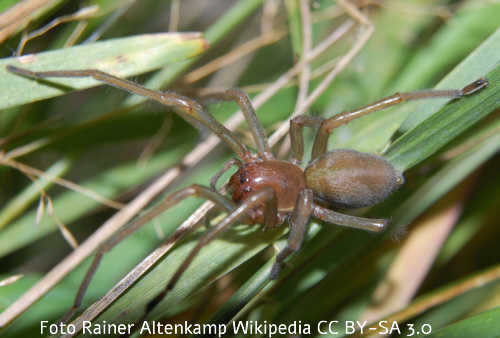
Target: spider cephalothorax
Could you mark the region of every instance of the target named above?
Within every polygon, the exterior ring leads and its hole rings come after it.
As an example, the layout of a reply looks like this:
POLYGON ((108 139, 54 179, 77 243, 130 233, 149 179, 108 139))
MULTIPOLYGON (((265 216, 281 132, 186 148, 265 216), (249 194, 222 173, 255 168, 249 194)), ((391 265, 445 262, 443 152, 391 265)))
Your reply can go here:
POLYGON ((276 195, 278 212, 288 212, 293 210, 300 191, 306 187, 306 183, 304 174, 301 168, 289 162, 274 160, 269 160, 265 161, 251 162, 242 166, 229 180, 229 186, 232 192, 232 198, 235 203, 239 203, 247 198, 254 192, 260 190, 265 187, 271 187, 274 191, 276 195))

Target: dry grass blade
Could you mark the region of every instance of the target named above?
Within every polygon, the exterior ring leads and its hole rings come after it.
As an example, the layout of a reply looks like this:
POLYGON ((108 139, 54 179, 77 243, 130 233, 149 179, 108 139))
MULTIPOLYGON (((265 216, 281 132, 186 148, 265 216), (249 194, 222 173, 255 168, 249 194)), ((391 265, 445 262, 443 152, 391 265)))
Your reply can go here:
POLYGON ((19 274, 17 274, 0 280, 0 287, 6 286, 14 283, 23 277, 25 275, 19 274))
MULTIPOLYGON (((309 54, 312 47, 312 37, 311 14, 309 8, 309 3, 305 0, 300 0, 300 8, 302 24, 302 44, 303 48, 302 53, 302 58, 309 54)), ((308 93, 309 89, 309 84, 310 78, 311 68, 310 64, 307 64, 300 73, 299 78, 299 89, 297 101, 294 111, 300 110, 297 108, 303 105, 308 93)))
POLYGON ((178 0, 172 0, 171 3, 170 14, 169 31, 174 32, 178 30, 180 11, 180 1, 178 0))
POLYGON ((25 164, 15 161, 5 155, 0 154, 0 164, 14 168, 28 175, 34 176, 41 177, 50 181, 67 188, 78 192, 91 198, 109 207, 116 209, 120 209, 124 207, 124 204, 111 200, 100 195, 95 192, 85 188, 77 184, 62 178, 54 177, 50 177, 40 170, 29 166, 25 164))
POLYGON ((209 62, 187 74, 183 79, 185 83, 193 83, 205 77, 230 64, 244 56, 274 42, 278 41, 285 36, 286 32, 284 31, 272 31, 249 41, 248 41, 224 55, 209 62))
POLYGON ((361 316, 361 320, 365 320, 371 323, 376 321, 407 306, 426 277, 433 264, 436 257, 460 216, 467 196, 466 192, 471 185, 462 185, 443 200, 438 203, 419 221, 414 224, 415 228, 405 240, 395 259, 392 263, 384 278, 379 284, 374 292, 372 304, 361 316))
MULTIPOLYGON (((458 296, 474 289, 479 288, 500 279, 500 265, 496 265, 482 272, 476 274, 452 285, 441 288, 429 295, 420 297, 403 310, 384 318, 388 323, 397 322, 403 322, 418 315, 431 308, 444 303, 458 296)), ((365 335, 361 334, 356 336, 362 336, 371 335, 379 329, 378 324, 364 329, 365 335), (373 326, 374 329, 370 330, 373 326)))
POLYGON ((18 46, 15 56, 21 56, 26 45, 29 41, 38 37, 46 33, 50 30, 64 23, 73 21, 82 20, 90 18, 96 14, 99 10, 99 6, 95 5, 83 8, 73 14, 62 16, 53 20, 46 25, 38 29, 27 34, 23 34, 18 46))
POLYGON ((0 13, 0 44, 11 36, 25 28, 31 20, 35 19, 43 13, 50 10, 63 1, 60 0, 25 0, 18 3, 2 13, 0 13))
POLYGON ((40 198, 37 210, 35 224, 36 222, 36 225, 40 224, 41 221, 43 217, 45 210, 44 196, 42 195, 40 198))

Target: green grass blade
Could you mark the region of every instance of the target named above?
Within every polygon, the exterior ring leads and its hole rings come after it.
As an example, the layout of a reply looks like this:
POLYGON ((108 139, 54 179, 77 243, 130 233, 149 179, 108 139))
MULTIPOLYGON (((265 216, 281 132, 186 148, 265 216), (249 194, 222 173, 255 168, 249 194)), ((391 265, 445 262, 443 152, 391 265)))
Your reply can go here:
POLYGON ((301 56, 302 52, 302 25, 301 20, 300 5, 298 0, 285 0, 284 4, 286 9, 288 20, 288 25, 290 33, 290 38, 293 50, 296 57, 301 56))
MULTIPOLYGON (((480 77, 488 76, 487 74, 497 69, 500 65, 500 48, 497 47, 500 45, 500 27, 497 30, 456 67, 441 81, 437 84, 436 89, 441 89, 460 88, 480 77)), ((436 99, 418 104, 402 125, 402 130, 407 130, 414 127, 427 118, 432 115, 444 106, 450 99, 436 99)))
POLYGON ((0 4, 0 11, 2 11, 2 12, 12 6, 19 2, 21 0, 6 0, 1 3, 3 4, 0 4))
POLYGON ((462 320, 441 329, 425 337, 431 338, 455 338, 470 337, 493 338, 499 337, 500 331, 500 306, 471 317, 462 320))
POLYGON ((269 279, 269 274, 274 260, 268 260, 265 264, 260 267, 257 272, 250 277, 246 281, 231 297, 213 316, 210 321, 212 323, 226 323, 233 319, 237 312, 241 309, 253 299, 255 299, 255 296, 265 288, 270 286, 269 279))
MULTIPOLYGON (((130 187, 141 183, 171 165, 175 164, 192 145, 190 143, 174 145, 171 150, 161 153, 140 170, 135 162, 124 164, 103 172, 81 185, 107 197, 112 197, 130 187)), ((57 226, 53 219, 46 217, 35 227, 36 209, 27 213, 0 232, 0 257, 25 246, 56 230, 57 226)), ((65 191, 54 199, 54 211, 64 224, 69 224, 98 206, 99 202, 72 191, 65 191)))
POLYGON ((452 140, 465 130, 500 106, 500 67, 498 67, 486 75, 489 82, 489 86, 470 97, 461 98, 447 105, 437 113, 428 118, 416 127, 405 134, 394 142, 385 154, 385 157, 399 170, 404 171, 429 157, 446 144, 452 140))
MULTIPOLYGON (((53 184, 50 180, 42 177, 40 177, 5 205, 0 211, 0 230, 13 219, 19 215, 30 206, 31 203, 38 198, 42 189, 46 189, 53 184)), ((50 168, 49 167, 46 171, 47 178, 53 178, 62 176, 70 167, 72 163, 70 159, 64 158, 53 164, 50 168)))
POLYGON ((205 50, 207 46, 205 40, 196 33, 175 34, 169 33, 160 33, 115 39, 63 49, 18 57, 13 57, 0 60, 0 89, 0 109, 28 103, 64 94, 69 88, 80 89, 96 86, 99 82, 90 78, 49 79, 51 85, 30 79, 8 72, 5 66, 10 65, 27 68, 34 71, 92 68, 111 73, 121 77, 127 77, 156 69, 166 65, 185 60, 198 54, 205 50))
POLYGON ((452 160, 431 177, 396 209, 393 214, 393 219, 397 226, 405 226, 414 220, 419 215, 455 186, 463 179, 469 175, 480 165, 485 162, 499 150, 500 146, 500 133, 496 133, 468 151, 452 160))
MULTIPOLYGON (((484 2, 469 1, 457 11, 457 12, 432 38, 424 47, 419 49, 416 54, 406 66, 403 72, 391 86, 390 92, 417 90, 428 87, 442 72, 460 61, 489 36, 495 32, 499 27, 498 17, 500 17, 500 4, 484 2)), ((463 66, 477 73, 465 74, 462 80, 466 81, 472 77, 487 73, 490 69, 475 68, 487 66, 482 60, 472 60, 463 66)), ((454 83, 444 83, 442 88, 454 83)), ((488 57, 486 60, 492 61, 488 57)))

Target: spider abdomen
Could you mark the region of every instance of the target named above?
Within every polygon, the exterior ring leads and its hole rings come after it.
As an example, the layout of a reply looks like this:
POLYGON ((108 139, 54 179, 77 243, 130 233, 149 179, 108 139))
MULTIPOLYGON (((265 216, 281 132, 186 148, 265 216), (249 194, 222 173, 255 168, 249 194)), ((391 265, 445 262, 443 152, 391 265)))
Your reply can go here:
POLYGON ((239 203, 258 190, 267 187, 272 187, 276 194, 278 205, 278 211, 291 211, 294 207, 300 191, 306 187, 304 174, 301 168, 291 163, 283 161, 271 160, 272 161, 252 162, 244 165, 229 179, 229 186, 232 192, 232 197, 234 202, 239 203))
POLYGON ((309 164, 305 171, 307 187, 313 189, 319 198, 334 205, 349 208, 357 208, 377 204, 386 198, 404 182, 404 177, 388 162, 380 156, 349 150, 340 149, 328 152, 320 156, 309 164))

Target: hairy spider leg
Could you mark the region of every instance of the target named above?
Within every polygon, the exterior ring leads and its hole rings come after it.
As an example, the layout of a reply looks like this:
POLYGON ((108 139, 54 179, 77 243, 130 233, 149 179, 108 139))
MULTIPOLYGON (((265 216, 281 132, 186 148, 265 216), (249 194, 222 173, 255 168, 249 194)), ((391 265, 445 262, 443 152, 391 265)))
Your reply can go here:
POLYGON ((302 161, 303 153, 303 140, 302 129, 304 126, 311 127, 319 127, 313 146, 311 159, 315 159, 326 152, 329 135, 333 132, 334 129, 355 119, 376 111, 384 109, 401 103, 405 101, 444 97, 453 98, 458 98, 475 93, 488 85, 488 80, 481 78, 460 89, 454 90, 427 90, 403 93, 399 93, 389 96, 358 109, 341 113, 327 119, 316 117, 312 117, 305 115, 299 115, 290 121, 290 133, 292 148, 292 159, 299 162, 302 161))
MULTIPOLYGON (((208 128, 230 147, 236 153, 238 157, 245 161, 251 161, 252 155, 244 145, 234 137, 230 131, 204 110, 202 106, 196 101, 176 93, 167 91, 165 92, 151 90, 134 82, 114 76, 110 74, 94 69, 47 71, 36 72, 26 69, 17 67, 10 65, 6 65, 8 71, 31 78, 71 77, 91 77, 104 83, 131 93, 143 96, 158 102, 164 105, 173 107, 176 113, 192 124, 194 120, 199 122, 208 128)), ((249 120, 249 125, 252 125, 252 120, 249 120)), ((244 116, 251 116, 251 114, 247 114, 244 116)))
POLYGON ((194 248, 189 253, 170 279, 163 290, 147 304, 145 312, 142 317, 138 320, 134 326, 134 330, 131 334, 140 327, 139 323, 143 322, 146 318, 175 286, 183 274, 203 247, 209 243, 218 236, 222 234, 249 212, 260 205, 265 205, 264 216, 264 226, 271 227, 277 222, 277 200, 276 195, 273 189, 269 187, 255 192, 246 199, 220 222, 203 235, 194 248))
POLYGON ((319 127, 324 120, 324 118, 312 116, 304 115, 299 115, 290 120, 290 137, 292 154, 290 159, 294 164, 299 165, 302 163, 304 154, 303 129, 304 126, 313 127, 311 128, 319 127))
POLYGON ((358 229, 375 232, 380 232, 388 225, 389 221, 385 219, 364 218, 340 213, 334 211, 320 206, 315 203, 312 189, 303 189, 300 193, 294 212, 290 220, 290 231, 286 247, 277 254, 276 261, 271 270, 270 279, 276 279, 280 272, 284 260, 292 253, 299 250, 305 237, 306 233, 307 225, 311 216, 327 223, 358 229))
POLYGON ((323 207, 315 203, 314 204, 312 210, 312 216, 327 223, 358 229, 374 232, 380 232, 386 228, 390 220, 384 219, 366 218, 340 213, 323 207))
POLYGON ((312 214, 314 193, 311 189, 302 189, 299 194, 294 211, 289 221, 290 227, 290 232, 287 241, 287 246, 280 251, 276 257, 276 260, 271 269, 270 278, 272 280, 277 278, 281 269, 284 260, 291 254, 299 250, 303 242, 311 214, 312 214))
MULTIPOLYGON (((80 286, 72 306, 59 321, 64 323, 69 320, 80 306, 86 291, 95 273, 104 254, 108 252, 117 244, 136 231, 141 227, 168 209, 185 199, 192 196, 204 198, 211 201, 220 209, 230 214, 236 208, 233 202, 228 199, 224 196, 204 186, 194 184, 171 194, 145 214, 133 222, 128 224, 101 245, 97 251, 93 261, 84 278, 80 286)), ((180 235, 184 236, 186 232, 176 234, 173 236, 176 240, 180 235)))
POLYGON ((220 100, 229 101, 234 101, 238 104, 246 119, 258 150, 260 157, 267 160, 272 160, 274 157, 268 144, 268 140, 264 129, 258 119, 252 104, 247 94, 236 87, 222 92, 210 94, 205 97, 211 98, 212 97, 220 100))
POLYGON ((324 121, 321 125, 316 136, 312 153, 313 160, 327 151, 327 144, 328 138, 334 129, 355 119, 376 111, 407 101, 442 97, 457 98, 474 93, 479 90, 485 87, 488 83, 486 79, 478 79, 462 89, 452 90, 428 90, 404 93, 397 93, 391 96, 382 99, 359 109, 342 113, 334 116, 324 121))

